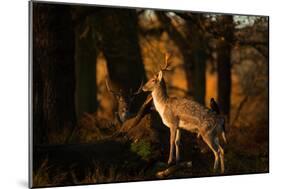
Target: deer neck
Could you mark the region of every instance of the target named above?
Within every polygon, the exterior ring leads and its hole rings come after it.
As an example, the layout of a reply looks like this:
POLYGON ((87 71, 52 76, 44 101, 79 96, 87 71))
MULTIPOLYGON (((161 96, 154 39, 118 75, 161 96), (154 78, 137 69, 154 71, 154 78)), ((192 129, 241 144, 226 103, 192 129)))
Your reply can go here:
POLYGON ((155 87, 153 91, 152 92, 153 101, 156 109, 159 113, 162 118, 162 115, 164 111, 167 99, 168 99, 168 96, 166 90, 166 86, 164 80, 162 79, 160 83, 156 86, 155 87))

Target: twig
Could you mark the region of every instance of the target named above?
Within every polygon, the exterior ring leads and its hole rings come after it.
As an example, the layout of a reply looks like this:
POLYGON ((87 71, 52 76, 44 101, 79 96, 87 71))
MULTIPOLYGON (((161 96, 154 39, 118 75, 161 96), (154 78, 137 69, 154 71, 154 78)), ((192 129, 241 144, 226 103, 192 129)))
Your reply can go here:
POLYGON ((164 178, 176 172, 177 170, 182 169, 188 168, 192 167, 192 162, 190 161, 188 162, 182 162, 173 166, 170 167, 162 171, 157 172, 156 177, 159 178, 164 178))

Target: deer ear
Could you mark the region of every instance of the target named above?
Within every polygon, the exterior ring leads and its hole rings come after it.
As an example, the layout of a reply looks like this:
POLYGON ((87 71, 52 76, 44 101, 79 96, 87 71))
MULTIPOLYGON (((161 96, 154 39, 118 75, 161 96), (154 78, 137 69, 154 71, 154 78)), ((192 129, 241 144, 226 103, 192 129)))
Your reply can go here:
POLYGON ((157 80, 158 78, 158 82, 159 81, 163 80, 162 79, 163 74, 162 69, 160 72, 159 70, 158 76, 157 80))

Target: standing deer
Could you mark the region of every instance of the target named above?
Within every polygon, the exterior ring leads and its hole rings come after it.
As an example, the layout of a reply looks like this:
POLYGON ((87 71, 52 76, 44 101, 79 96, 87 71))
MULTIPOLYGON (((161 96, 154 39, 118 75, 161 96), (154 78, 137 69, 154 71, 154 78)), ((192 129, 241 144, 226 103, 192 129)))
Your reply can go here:
POLYGON ((114 96, 117 101, 117 112, 115 112, 115 116, 116 116, 118 122, 122 124, 125 121, 131 116, 131 107, 132 103, 136 96, 142 92, 143 82, 141 84, 138 90, 134 92, 131 90, 128 92, 126 92, 120 89, 119 91, 115 91, 109 86, 108 81, 106 78, 106 86, 108 91, 114 96))
POLYGON ((217 170, 219 161, 220 161, 221 173, 224 173, 224 151, 219 142, 219 136, 223 136, 222 137, 225 143, 226 141, 224 123, 224 119, 200 104, 195 101, 185 98, 172 98, 167 95, 165 82, 163 78, 163 71, 167 70, 169 57, 166 54, 164 67, 162 67, 158 73, 143 86, 143 91, 151 91, 154 104, 157 111, 159 113, 163 123, 170 129, 170 150, 168 164, 171 164, 174 160, 174 148, 176 152, 176 162, 179 162, 180 158, 179 144, 180 144, 181 131, 182 129, 201 135, 204 141, 209 147, 212 151, 215 157, 214 164, 214 171, 217 170))

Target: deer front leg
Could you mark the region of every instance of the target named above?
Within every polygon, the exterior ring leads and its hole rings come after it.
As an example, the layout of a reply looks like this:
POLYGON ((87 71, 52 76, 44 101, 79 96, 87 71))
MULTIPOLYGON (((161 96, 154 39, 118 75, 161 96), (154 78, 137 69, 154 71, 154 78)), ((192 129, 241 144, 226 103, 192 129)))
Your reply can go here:
POLYGON ((174 149, 175 143, 176 131, 178 131, 174 128, 170 128, 170 150, 168 163, 169 165, 172 164, 174 157, 173 159, 174 153, 174 149))
POLYGON ((180 131, 181 133, 180 129, 177 129, 176 134, 175 142, 176 150, 176 162, 178 163, 180 160, 180 148, 179 150, 180 140, 181 135, 180 131))
POLYGON ((213 152, 215 160, 214 161, 214 165, 213 169, 215 173, 218 167, 219 157, 219 148, 218 139, 213 135, 205 135, 203 136, 202 137, 205 142, 213 152))
POLYGON ((219 147, 219 152, 221 167, 221 173, 223 174, 225 170, 224 161, 224 151, 222 147, 220 145, 219 147))

